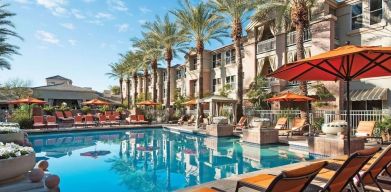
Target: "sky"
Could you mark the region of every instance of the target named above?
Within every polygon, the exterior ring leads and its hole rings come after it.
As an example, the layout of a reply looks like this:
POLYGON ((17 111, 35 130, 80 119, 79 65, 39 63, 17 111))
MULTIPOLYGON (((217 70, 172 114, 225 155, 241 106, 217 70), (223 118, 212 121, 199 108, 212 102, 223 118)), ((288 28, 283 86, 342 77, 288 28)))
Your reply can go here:
MULTIPOLYGON (((2 2, 11 4, 7 9, 17 15, 11 18, 16 27, 15 31, 25 40, 11 38, 10 42, 20 47, 20 55, 13 55, 11 62, 11 70, 0 70, 0 84, 8 80, 18 78, 31 81, 33 86, 40 86, 45 85, 45 78, 56 75, 60 75, 73 80, 73 85, 84 87, 91 87, 95 90, 100 91, 107 89, 111 85, 118 85, 117 80, 109 78, 105 73, 110 72, 108 64, 119 61, 119 53, 125 53, 132 49, 130 38, 140 37, 143 24, 147 21, 153 21, 156 15, 162 16, 170 10, 179 7, 178 0, 6 0, 2 2)), ((205 45, 208 50, 222 45, 213 41, 211 45, 205 45)), ((174 59, 173 65, 182 63, 185 59, 181 56, 174 59)))

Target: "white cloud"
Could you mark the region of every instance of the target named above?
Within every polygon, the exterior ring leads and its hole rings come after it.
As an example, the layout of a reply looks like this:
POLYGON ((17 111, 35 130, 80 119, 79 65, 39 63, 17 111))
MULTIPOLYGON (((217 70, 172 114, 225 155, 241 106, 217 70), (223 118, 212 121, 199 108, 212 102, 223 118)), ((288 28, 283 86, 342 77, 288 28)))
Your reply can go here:
POLYGON ((95 17, 95 18, 100 19, 112 19, 115 17, 109 13, 100 12, 96 14, 95 17))
POLYGON ((139 22, 137 23, 141 24, 145 24, 147 21, 143 19, 141 19, 137 21, 139 22))
POLYGON ((127 24, 119 24, 121 25, 117 25, 118 32, 124 32, 128 31, 129 27, 129 25, 127 24))
POLYGON ((67 15, 68 13, 67 9, 64 8, 65 4, 66 6, 66 1, 64 0, 36 0, 37 4, 41 5, 42 6, 51 11, 52 14, 56 16, 60 16, 67 15))
POLYGON ((68 42, 70 45, 75 46, 77 44, 77 40, 71 39, 69 39, 68 42))
POLYGON ((139 10, 143 13, 145 14, 151 12, 153 11, 145 7, 139 7, 139 10))
POLYGON ((74 30, 75 28, 75 26, 71 23, 62 23, 61 26, 65 28, 70 30, 74 30))
POLYGON ((128 9, 128 8, 125 3, 124 1, 120 0, 107 0, 107 3, 110 8, 120 11, 127 11, 128 9))
POLYGON ((44 42, 47 43, 52 44, 56 44, 58 45, 60 41, 55 35, 49 32, 43 31, 44 30, 40 30, 36 31, 35 37, 39 40, 44 42))
POLYGON ((85 19, 86 17, 82 14, 80 10, 76 9, 72 9, 71 12, 71 13, 75 18, 80 19, 85 19))

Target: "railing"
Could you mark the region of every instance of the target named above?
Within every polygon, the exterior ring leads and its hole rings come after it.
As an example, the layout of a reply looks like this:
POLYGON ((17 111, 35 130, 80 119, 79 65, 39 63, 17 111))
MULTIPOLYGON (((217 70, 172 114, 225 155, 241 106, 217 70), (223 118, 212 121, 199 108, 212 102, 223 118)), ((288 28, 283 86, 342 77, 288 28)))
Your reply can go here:
POLYGON ((265 40, 257 43, 257 54, 258 54, 274 50, 276 49, 276 45, 275 38, 270 38, 272 39, 265 40))
MULTIPOLYGON (((287 44, 287 46, 291 46, 296 44, 296 33, 294 30, 293 32, 289 32, 287 35, 287 40, 286 38, 287 44)), ((312 37, 311 33, 309 29, 305 29, 304 32, 304 37, 303 35, 304 42, 310 41, 312 38, 312 37)))

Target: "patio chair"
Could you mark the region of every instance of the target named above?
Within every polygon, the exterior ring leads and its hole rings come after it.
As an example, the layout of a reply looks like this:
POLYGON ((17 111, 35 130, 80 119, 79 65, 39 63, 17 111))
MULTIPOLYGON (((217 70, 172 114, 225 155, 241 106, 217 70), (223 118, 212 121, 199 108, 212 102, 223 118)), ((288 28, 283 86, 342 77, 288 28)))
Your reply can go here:
POLYGON ((137 115, 129 115, 131 116, 125 119, 128 124, 135 123, 137 123, 138 119, 137 121, 137 115))
POLYGON ((380 140, 381 143, 383 143, 382 137, 377 137, 373 135, 373 132, 375 128, 376 122, 374 121, 360 121, 356 129, 356 131, 355 136, 360 137, 364 137, 368 139, 376 139, 380 140))
POLYGON ((74 119, 73 115, 71 111, 65 111, 64 110, 65 118, 70 119, 74 119))
POLYGON ((192 114, 187 122, 187 125, 190 126, 190 125, 194 125, 195 121, 195 116, 193 115, 192 114))
MULTIPOLYGON (((306 166, 290 170, 282 171, 279 175, 263 174, 258 175, 251 177, 245 178, 238 181, 236 187, 236 192, 242 187, 247 187, 253 189, 257 191, 274 192, 283 192, 287 191, 292 192, 300 192, 304 190, 310 183, 315 177, 318 172, 327 165, 327 161, 322 161, 313 163, 306 166)), ((224 191, 216 188, 200 188, 193 191, 200 192, 207 192, 224 191)))
POLYGON ((102 126, 106 125, 110 125, 110 122, 105 121, 107 120, 105 115, 100 115, 99 117, 98 124, 102 126))
POLYGON ((60 120, 62 122, 68 122, 73 120, 73 118, 69 119, 71 118, 68 118, 64 117, 63 112, 61 111, 56 111, 55 114, 56 118, 60 120))
POLYGON ((287 129, 287 119, 286 117, 282 117, 278 119, 276 124, 274 128, 279 130, 283 130, 287 129))
POLYGON ((113 112, 111 111, 105 111, 104 114, 106 117, 107 118, 109 118, 110 115, 113 115, 113 112))
POLYGON ((144 124, 149 123, 149 122, 145 120, 145 116, 143 115, 137 115, 137 123, 139 123, 144 124))
POLYGON ((180 125, 183 125, 185 121, 186 116, 184 115, 183 115, 178 119, 178 123, 176 124, 180 125))
MULTIPOLYGON (((309 192, 310 191, 341 191, 345 189, 349 184, 352 190, 358 191, 357 187, 354 184, 354 178, 364 166, 380 149, 380 147, 375 147, 367 149, 361 150, 354 153, 335 171, 327 168, 321 170, 317 176, 316 179, 327 181, 326 185, 323 186, 311 185, 307 188, 309 192)), ((332 165, 332 163, 329 164, 332 165)))
POLYGON ((47 128, 59 128, 59 126, 56 122, 56 117, 54 116, 47 116, 46 119, 47 124, 46 125, 47 128))
POLYGON ((114 117, 115 115, 116 120, 121 120, 121 114, 119 112, 115 111, 113 113, 114 117))
POLYGON ((91 126, 95 126, 98 124, 94 121, 94 117, 92 115, 89 115, 85 116, 85 125, 86 127, 91 126))
POLYGON ((74 120, 73 126, 76 127, 81 126, 85 126, 85 123, 83 123, 83 117, 81 116, 76 116, 75 115, 74 120))
POLYGON ((288 138, 290 134, 291 136, 295 134, 297 134, 302 135, 304 132, 304 128, 309 125, 307 124, 305 119, 299 118, 294 118, 293 120, 293 124, 291 128, 287 132, 288 136, 288 138))
POLYGON ((114 125, 118 125, 119 126, 120 125, 120 121, 116 119, 117 118, 113 115, 109 115, 109 124, 114 125))
POLYGON ((239 121, 235 126, 234 124, 234 128, 237 130, 241 130, 246 127, 247 120, 248 120, 247 116, 242 116, 239 121))
MULTIPOLYGON (((360 187, 365 191, 366 186, 371 186, 375 185, 380 191, 384 191, 380 185, 378 180, 378 176, 384 171, 389 174, 388 170, 388 166, 391 161, 391 145, 390 145, 382 151, 379 155, 374 155, 376 156, 371 159, 376 159, 372 162, 367 163, 370 164, 368 168, 364 167, 362 172, 358 173, 359 179, 355 182, 362 186, 360 187)), ((380 179, 380 183, 384 180, 380 179)))
POLYGON ((44 117, 42 116, 33 116, 33 122, 34 120, 33 127, 34 128, 43 128, 47 125, 45 124, 44 123, 44 117))

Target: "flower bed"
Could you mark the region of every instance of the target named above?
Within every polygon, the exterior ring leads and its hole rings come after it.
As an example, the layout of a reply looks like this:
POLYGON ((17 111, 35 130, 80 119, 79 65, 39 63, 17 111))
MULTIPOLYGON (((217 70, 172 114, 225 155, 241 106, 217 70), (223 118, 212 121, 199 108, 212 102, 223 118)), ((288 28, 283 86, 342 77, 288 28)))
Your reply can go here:
POLYGON ((24 134, 21 130, 18 123, 7 123, 1 122, 0 125, 0 142, 6 143, 11 142, 23 143, 24 141, 24 134))
POLYGON ((13 133, 17 133, 21 131, 18 123, 10 123, 0 122, 0 134, 13 133))
POLYGON ((12 180, 26 173, 34 167, 35 163, 35 154, 33 148, 20 146, 16 144, 12 143, 8 143, 4 144, 0 142, 0 183, 3 183, 12 180))

